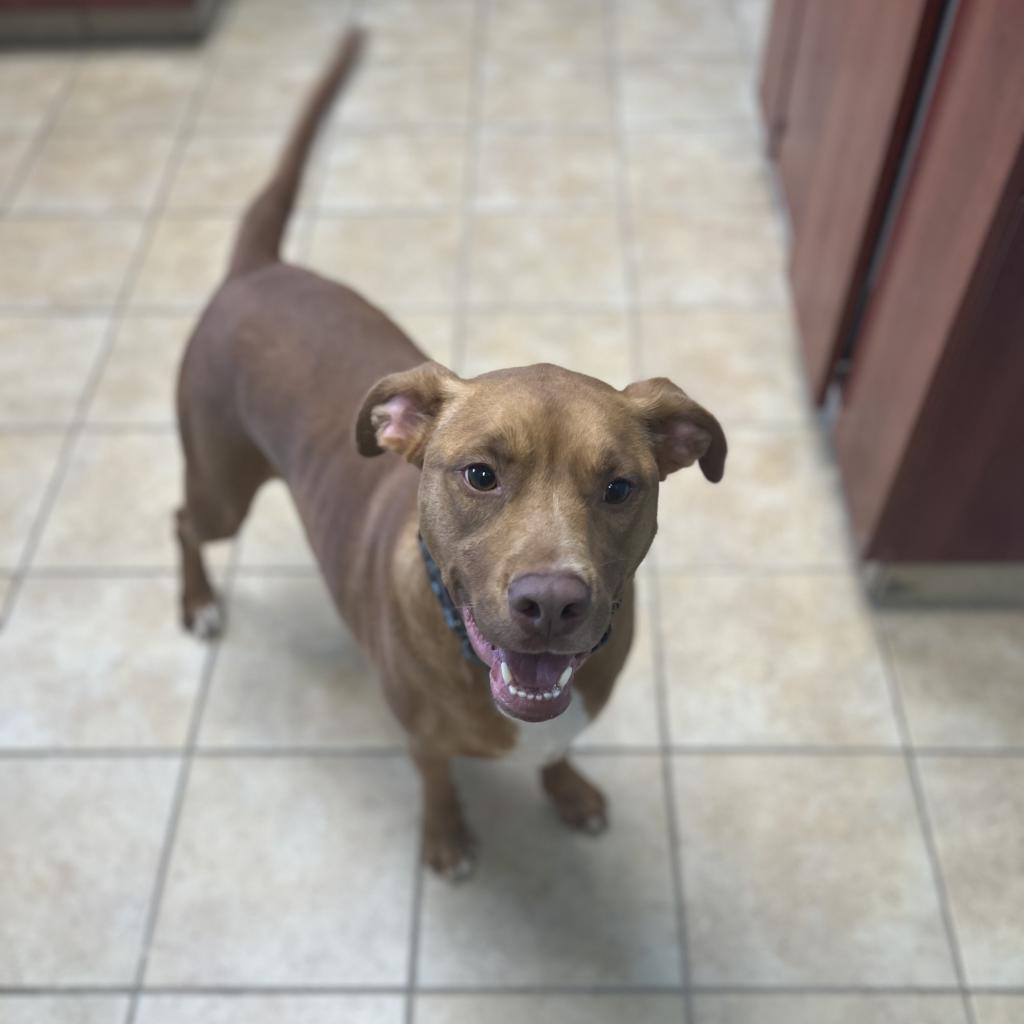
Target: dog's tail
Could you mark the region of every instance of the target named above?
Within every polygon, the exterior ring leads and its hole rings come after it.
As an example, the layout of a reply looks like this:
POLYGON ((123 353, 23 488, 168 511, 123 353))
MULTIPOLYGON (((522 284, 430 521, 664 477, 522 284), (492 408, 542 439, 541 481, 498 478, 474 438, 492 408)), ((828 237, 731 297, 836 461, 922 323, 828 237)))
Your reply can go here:
POLYGON ((364 32, 354 27, 346 33, 335 56, 316 86, 291 134, 272 178, 252 202, 245 212, 230 260, 228 276, 235 276, 258 268, 277 259, 285 228, 301 182, 304 165, 321 121, 329 109, 335 94, 353 71, 364 41, 364 32))

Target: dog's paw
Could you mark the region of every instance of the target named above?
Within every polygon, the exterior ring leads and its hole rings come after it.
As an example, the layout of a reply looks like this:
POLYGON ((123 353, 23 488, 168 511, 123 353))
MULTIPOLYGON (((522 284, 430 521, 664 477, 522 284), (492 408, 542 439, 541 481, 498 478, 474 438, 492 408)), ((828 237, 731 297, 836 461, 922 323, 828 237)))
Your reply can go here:
POLYGON ((476 867, 476 858, 473 840, 468 831, 447 835, 424 835, 423 862, 440 876, 455 884, 465 881, 472 876, 476 867))
POLYGON ((599 789, 565 761, 544 771, 543 777, 544 787, 561 819, 570 827, 590 835, 599 835, 608 828, 607 806, 605 798, 599 789))
POLYGON ((186 611, 185 616, 185 626, 197 638, 204 641, 209 641, 220 637, 224 630, 224 614, 220 605, 215 600, 186 611))

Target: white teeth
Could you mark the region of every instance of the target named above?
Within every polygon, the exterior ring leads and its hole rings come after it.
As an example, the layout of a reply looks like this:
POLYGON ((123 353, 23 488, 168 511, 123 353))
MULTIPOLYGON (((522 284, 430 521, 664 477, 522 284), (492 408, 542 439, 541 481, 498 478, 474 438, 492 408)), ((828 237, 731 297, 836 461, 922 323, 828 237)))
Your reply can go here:
POLYGON ((506 685, 511 684, 512 676, 507 663, 502 660, 500 667, 502 678, 506 685))
POLYGON ((554 695, 552 691, 546 691, 542 693, 543 700, 552 700, 554 695))
POLYGON ((518 688, 513 685, 508 685, 508 691, 514 695, 518 694, 519 692, 518 688))
POLYGON ((571 665, 564 670, 559 679, 558 684, 559 689, 563 688, 570 680, 573 671, 571 665))

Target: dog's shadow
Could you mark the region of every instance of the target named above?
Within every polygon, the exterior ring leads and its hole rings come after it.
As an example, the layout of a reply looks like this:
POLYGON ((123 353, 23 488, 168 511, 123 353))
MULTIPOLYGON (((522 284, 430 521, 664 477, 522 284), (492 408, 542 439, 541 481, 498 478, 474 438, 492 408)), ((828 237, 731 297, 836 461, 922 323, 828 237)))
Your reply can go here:
POLYGON ((429 876, 425 885, 421 941, 422 980, 426 984, 568 985, 607 986, 679 984, 680 958, 658 764, 655 758, 580 757, 578 766, 604 789, 610 800, 611 828, 596 838, 567 828, 544 797, 535 766, 503 762, 459 761, 455 776, 469 823, 479 841, 477 874, 459 886, 429 876))

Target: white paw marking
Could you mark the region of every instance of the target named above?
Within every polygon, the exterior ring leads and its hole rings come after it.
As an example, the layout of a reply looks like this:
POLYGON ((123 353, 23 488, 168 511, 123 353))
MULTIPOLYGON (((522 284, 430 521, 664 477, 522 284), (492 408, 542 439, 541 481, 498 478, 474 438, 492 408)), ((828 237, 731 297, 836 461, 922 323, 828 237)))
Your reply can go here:
POLYGON ((224 618, 220 606, 215 602, 211 602, 200 607, 193 613, 191 630, 195 636, 203 640, 209 640, 217 637, 223 632, 224 618))
POLYGON ((475 861, 470 857, 464 856, 445 871, 445 877, 451 882, 456 884, 464 881, 471 877, 475 870, 475 861))

